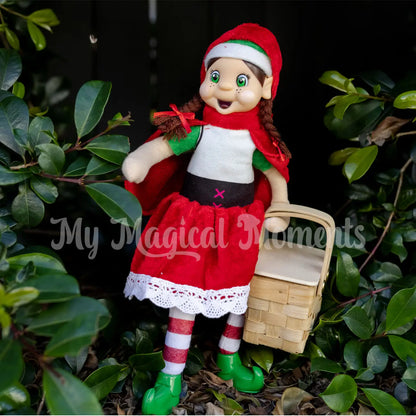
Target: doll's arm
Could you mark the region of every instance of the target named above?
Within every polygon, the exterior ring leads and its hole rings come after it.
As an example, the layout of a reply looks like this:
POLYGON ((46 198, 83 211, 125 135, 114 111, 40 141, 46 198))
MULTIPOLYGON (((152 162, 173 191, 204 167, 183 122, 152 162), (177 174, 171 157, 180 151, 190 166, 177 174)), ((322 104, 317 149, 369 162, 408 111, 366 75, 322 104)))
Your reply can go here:
POLYGON ((139 183, 143 181, 151 167, 174 154, 167 140, 162 137, 159 137, 144 144, 128 155, 122 165, 122 172, 127 180, 131 182, 139 183))
MULTIPOLYGON (((282 175, 278 172, 276 168, 272 167, 267 170, 263 172, 268 180, 270 184, 272 193, 272 199, 270 207, 269 207, 266 212, 273 211, 274 204, 279 203, 289 203, 288 198, 287 182, 282 175)), ((285 230, 289 224, 290 218, 288 217, 273 217, 265 219, 265 227, 268 231, 273 232, 281 232, 285 230)))

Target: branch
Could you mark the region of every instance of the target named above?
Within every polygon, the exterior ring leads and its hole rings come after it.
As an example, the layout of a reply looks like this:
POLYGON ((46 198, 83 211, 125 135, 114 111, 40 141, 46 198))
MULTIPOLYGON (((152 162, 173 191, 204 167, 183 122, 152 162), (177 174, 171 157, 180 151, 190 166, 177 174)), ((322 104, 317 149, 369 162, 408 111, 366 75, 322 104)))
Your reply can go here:
POLYGON ((39 175, 46 178, 58 181, 72 183, 78 184, 80 186, 84 186, 85 184, 98 183, 106 183, 119 182, 123 180, 121 176, 118 176, 114 178, 105 180, 87 180, 83 178, 85 177, 77 178, 71 178, 53 175, 42 172, 39 175))
POLYGON ((409 167, 412 162, 413 164, 413 159, 409 158, 400 170, 399 180, 395 197, 393 205, 393 209, 389 216, 387 223, 377 243, 366 259, 360 267, 359 269, 360 273, 368 263, 373 257, 384 239, 388 232, 390 228, 393 218, 395 214, 395 211, 400 194, 403 183, 403 179, 405 171, 409 167))
POLYGON ((370 291, 364 294, 357 297, 341 303, 338 306, 337 304, 337 308, 341 308, 351 303, 353 303, 359 300, 368 296, 372 296, 378 293, 391 288, 391 286, 387 286, 376 290, 370 291))

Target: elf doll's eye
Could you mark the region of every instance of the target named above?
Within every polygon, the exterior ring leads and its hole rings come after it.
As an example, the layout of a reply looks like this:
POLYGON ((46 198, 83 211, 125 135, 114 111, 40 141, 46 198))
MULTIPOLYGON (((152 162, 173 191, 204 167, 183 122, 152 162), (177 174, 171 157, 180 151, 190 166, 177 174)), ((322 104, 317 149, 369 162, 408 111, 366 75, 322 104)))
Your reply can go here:
POLYGON ((211 74, 210 78, 211 82, 216 83, 218 83, 220 78, 220 74, 219 71, 215 70, 211 72, 211 74))
POLYGON ((236 83, 238 87, 242 87, 247 86, 248 82, 248 76, 244 74, 241 74, 237 76, 236 83))

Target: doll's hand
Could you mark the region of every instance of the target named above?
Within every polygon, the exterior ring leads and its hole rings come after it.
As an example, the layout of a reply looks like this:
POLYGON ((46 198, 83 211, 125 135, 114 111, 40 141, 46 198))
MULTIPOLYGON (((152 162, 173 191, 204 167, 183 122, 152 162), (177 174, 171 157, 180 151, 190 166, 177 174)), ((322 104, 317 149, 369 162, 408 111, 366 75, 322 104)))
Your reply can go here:
MULTIPOLYGON (((267 230, 274 233, 283 232, 288 226, 290 221, 290 217, 271 217, 265 219, 265 223, 264 223, 266 230, 267 230)), ((274 211, 273 204, 267 209, 266 213, 272 212, 274 211)), ((287 203, 289 203, 288 200, 287 203)))
POLYGON ((127 156, 124 161, 122 165, 122 172, 125 177, 129 182, 140 183, 144 180, 151 166, 144 160, 143 155, 139 152, 135 151, 127 156))

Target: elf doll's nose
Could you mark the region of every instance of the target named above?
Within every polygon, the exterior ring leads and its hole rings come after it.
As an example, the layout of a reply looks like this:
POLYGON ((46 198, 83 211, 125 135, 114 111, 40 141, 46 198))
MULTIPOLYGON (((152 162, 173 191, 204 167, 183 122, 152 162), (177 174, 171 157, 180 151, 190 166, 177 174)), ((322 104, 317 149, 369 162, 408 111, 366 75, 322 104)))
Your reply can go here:
POLYGON ((220 80, 219 87, 220 89, 225 91, 229 91, 233 89, 233 83, 226 80, 222 80, 221 82, 220 80))

